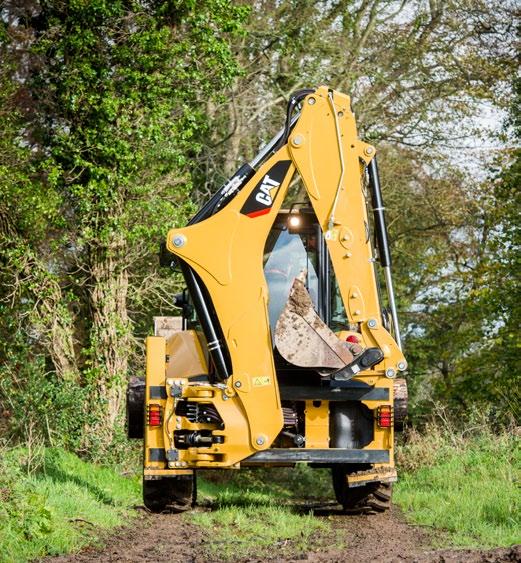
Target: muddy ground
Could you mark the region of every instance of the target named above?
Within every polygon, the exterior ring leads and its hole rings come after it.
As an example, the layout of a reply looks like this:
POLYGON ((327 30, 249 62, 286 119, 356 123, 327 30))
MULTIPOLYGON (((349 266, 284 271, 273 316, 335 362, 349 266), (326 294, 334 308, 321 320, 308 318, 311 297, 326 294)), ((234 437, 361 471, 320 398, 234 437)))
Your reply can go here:
MULTIPOLYGON (((337 506, 313 506, 317 518, 327 518, 331 524, 330 537, 320 538, 320 547, 304 554, 291 556, 291 546, 274 545, 270 557, 238 559, 241 563, 272 561, 344 562, 363 563, 378 562, 423 563, 452 563, 459 562, 480 563, 521 562, 521 546, 483 550, 432 549, 439 536, 407 524, 398 508, 394 507, 388 514, 372 515, 343 515, 337 506), (331 547, 340 544, 344 544, 343 548, 331 547)), ((206 563, 219 560, 217 555, 210 556, 205 548, 208 544, 208 538, 204 531, 188 522, 184 515, 154 515, 141 511, 138 519, 134 520, 130 528, 120 530, 104 540, 105 547, 89 548, 78 554, 45 559, 46 563, 80 563, 103 562, 136 563, 145 562, 206 563)), ((303 511, 311 508, 303 506, 303 511)))

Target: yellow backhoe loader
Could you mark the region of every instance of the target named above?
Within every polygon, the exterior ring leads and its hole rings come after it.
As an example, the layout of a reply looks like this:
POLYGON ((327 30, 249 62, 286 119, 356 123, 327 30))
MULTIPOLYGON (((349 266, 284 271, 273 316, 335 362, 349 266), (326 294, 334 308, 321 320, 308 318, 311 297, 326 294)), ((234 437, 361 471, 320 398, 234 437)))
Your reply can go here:
POLYGON ((396 473, 394 465, 394 431, 406 415, 406 386, 396 377, 408 367, 402 352, 391 274, 391 263, 374 147, 359 140, 349 97, 324 86, 295 92, 290 98, 285 126, 250 163, 243 165, 183 228, 169 230, 162 256, 163 263, 182 271, 187 290, 175 297, 183 318, 156 317, 155 335, 146 340, 146 378, 131 380, 127 393, 129 437, 144 438, 144 503, 151 511, 182 511, 190 507, 195 494, 195 475, 198 469, 232 470, 257 466, 292 466, 303 461, 314 467, 331 468, 335 495, 346 510, 375 512, 387 510, 396 473), (386 280, 388 310, 381 305, 379 279, 386 280), (305 201, 295 202, 295 178, 301 182, 299 194, 305 201))

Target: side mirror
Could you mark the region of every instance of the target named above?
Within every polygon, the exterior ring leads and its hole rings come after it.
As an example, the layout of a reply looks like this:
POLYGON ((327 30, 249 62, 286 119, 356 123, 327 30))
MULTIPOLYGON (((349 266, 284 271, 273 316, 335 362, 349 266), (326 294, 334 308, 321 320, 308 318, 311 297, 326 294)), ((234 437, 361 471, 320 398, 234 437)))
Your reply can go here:
POLYGON ((188 304, 186 290, 183 291, 174 295, 174 305, 181 308, 188 304))

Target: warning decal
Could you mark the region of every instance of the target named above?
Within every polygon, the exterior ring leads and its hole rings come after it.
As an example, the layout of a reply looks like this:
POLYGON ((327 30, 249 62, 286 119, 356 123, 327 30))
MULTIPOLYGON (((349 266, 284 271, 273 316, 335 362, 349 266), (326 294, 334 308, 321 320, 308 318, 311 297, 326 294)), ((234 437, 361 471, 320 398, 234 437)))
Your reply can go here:
POLYGON ((252 378, 252 385, 255 387, 265 386, 270 385, 271 380, 269 376, 258 376, 252 378))

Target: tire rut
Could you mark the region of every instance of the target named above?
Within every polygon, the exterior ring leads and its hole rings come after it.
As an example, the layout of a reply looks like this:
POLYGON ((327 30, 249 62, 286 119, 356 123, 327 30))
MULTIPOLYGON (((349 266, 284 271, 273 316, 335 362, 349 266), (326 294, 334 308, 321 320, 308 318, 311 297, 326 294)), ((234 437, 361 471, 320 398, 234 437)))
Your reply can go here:
MULTIPOLYGON (((312 508, 316 517, 328 519, 331 531, 317 539, 317 549, 291 557, 278 555, 274 545, 271 557, 236 559, 235 563, 251 563, 271 561, 325 563, 379 563, 497 563, 521 561, 521 546, 484 550, 432 549, 433 536, 424 530, 408 524, 398 508, 393 506, 388 513, 371 515, 346 515, 337 506, 325 505, 302 505, 296 508, 306 512, 312 508)), ((141 513, 130 525, 102 538, 103 547, 89 547, 79 553, 43 559, 48 563, 140 563, 144 562, 197 563, 208 563, 220 560, 206 555, 210 537, 201 529, 189 523, 183 514, 157 514, 141 513)))

